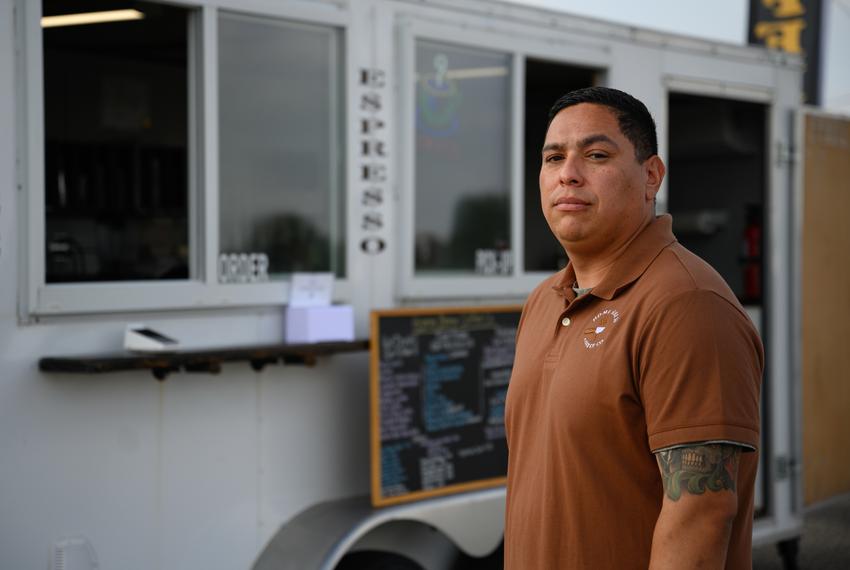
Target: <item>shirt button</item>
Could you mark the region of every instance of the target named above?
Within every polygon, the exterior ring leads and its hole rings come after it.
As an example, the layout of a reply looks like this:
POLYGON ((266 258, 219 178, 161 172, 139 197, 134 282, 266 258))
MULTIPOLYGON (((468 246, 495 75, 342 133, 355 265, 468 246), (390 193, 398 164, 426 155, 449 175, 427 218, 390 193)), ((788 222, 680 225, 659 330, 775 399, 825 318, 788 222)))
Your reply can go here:
POLYGON ((571 324, 571 321, 569 317, 564 317, 561 322, 563 326, 567 327, 568 326, 571 324))

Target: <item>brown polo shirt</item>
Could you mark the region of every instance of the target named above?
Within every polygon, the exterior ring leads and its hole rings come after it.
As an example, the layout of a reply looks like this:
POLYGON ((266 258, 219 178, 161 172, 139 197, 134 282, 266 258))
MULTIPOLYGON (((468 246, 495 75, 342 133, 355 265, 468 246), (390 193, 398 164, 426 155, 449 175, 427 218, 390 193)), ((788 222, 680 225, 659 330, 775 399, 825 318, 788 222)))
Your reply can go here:
MULTIPOLYGON (((671 217, 659 216, 632 243, 598 286, 577 299, 571 287, 576 277, 571 266, 539 285, 527 300, 518 330, 516 356, 506 402, 506 424, 509 452, 505 546, 505 569, 647 569, 655 524, 661 508, 663 494, 661 478, 653 452, 672 445, 714 440, 737 442, 757 450, 759 439, 759 393, 763 367, 763 349, 754 326, 723 279, 706 263, 677 243, 671 231, 671 217)), ((726 568, 750 568, 753 496, 758 453, 742 453, 737 488, 739 508, 732 531, 726 568)))

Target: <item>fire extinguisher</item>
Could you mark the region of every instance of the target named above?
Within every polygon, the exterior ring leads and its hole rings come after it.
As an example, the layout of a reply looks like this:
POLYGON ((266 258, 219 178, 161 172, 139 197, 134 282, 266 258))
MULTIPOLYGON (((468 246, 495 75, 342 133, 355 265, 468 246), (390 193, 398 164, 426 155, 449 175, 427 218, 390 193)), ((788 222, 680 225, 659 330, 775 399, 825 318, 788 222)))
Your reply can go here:
POLYGON ((762 290, 762 273, 761 268, 762 258, 762 221, 761 208, 756 205, 747 205, 746 224, 743 234, 743 260, 744 264, 743 273, 744 297, 747 302, 761 302, 762 290))

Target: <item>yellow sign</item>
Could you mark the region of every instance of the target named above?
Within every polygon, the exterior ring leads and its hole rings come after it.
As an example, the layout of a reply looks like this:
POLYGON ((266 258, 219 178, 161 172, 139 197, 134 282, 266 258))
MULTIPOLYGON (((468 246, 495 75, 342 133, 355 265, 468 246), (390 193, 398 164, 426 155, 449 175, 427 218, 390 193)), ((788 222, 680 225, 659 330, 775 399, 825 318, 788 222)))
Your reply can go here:
POLYGON ((820 34, 823 0, 749 0, 750 13, 748 31, 748 43, 762 45, 769 48, 804 57, 806 68, 803 78, 806 103, 818 104, 820 100, 820 81, 819 77, 820 57, 820 34))
POLYGON ((752 34, 755 39, 760 41, 769 48, 778 49, 791 53, 798 54, 803 52, 802 37, 803 31, 806 27, 806 21, 804 17, 807 11, 802 0, 761 0, 761 17, 758 17, 752 30, 752 34), (764 13, 765 8, 770 14, 764 13))
POLYGON ((781 18, 801 16, 805 14, 805 9, 800 0, 762 0, 762 4, 767 8, 770 9, 775 17, 781 18))
MULTIPOLYGON (((756 38, 763 40, 765 45, 770 48, 779 49, 791 53, 797 54, 802 52, 801 35, 806 26, 805 21, 801 18, 795 19, 757 23, 754 30, 754 34, 756 38)), ((762 0, 766 3, 771 0, 762 0)))

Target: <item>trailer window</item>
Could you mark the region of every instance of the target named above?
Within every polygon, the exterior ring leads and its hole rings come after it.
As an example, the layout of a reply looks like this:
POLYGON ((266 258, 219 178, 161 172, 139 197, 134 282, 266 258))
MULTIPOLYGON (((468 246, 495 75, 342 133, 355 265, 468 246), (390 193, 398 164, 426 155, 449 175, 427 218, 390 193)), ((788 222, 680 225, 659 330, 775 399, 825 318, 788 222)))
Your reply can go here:
POLYGON ((189 278, 188 199, 187 9, 141 2, 78 2, 44 0, 43 9, 44 92, 45 186, 45 278, 47 283, 172 279, 189 278), (84 12, 102 12, 131 8, 125 12, 137 18, 96 24, 48 18, 84 12))
POLYGON ((344 179, 342 70, 341 32, 334 28, 223 14, 219 18, 219 68, 220 280, 232 282, 232 275, 227 275, 228 260, 244 254, 258 256, 268 261, 268 271, 272 278, 296 271, 330 271, 344 275, 344 179))
POLYGON ((503 275, 512 273, 510 218, 510 121, 511 57, 507 54, 418 39, 416 43, 415 110, 415 268, 417 273, 476 273, 490 275, 503 275))
POLYGON ((669 210, 673 217, 673 229, 679 241, 707 261, 723 276, 743 304, 760 306, 763 302, 763 280, 766 258, 762 255, 766 232, 765 199, 767 182, 766 163, 766 140, 768 107, 761 103, 687 94, 671 93, 669 100, 669 210))
POLYGON ((525 156, 524 193, 524 260, 525 270, 530 272, 558 270, 567 264, 567 257, 563 248, 550 231, 541 209, 539 189, 539 175, 541 163, 541 152, 547 129, 548 111, 558 98, 572 90, 596 85, 602 71, 596 69, 572 66, 550 61, 527 59, 525 65, 525 139, 524 152, 525 156))

